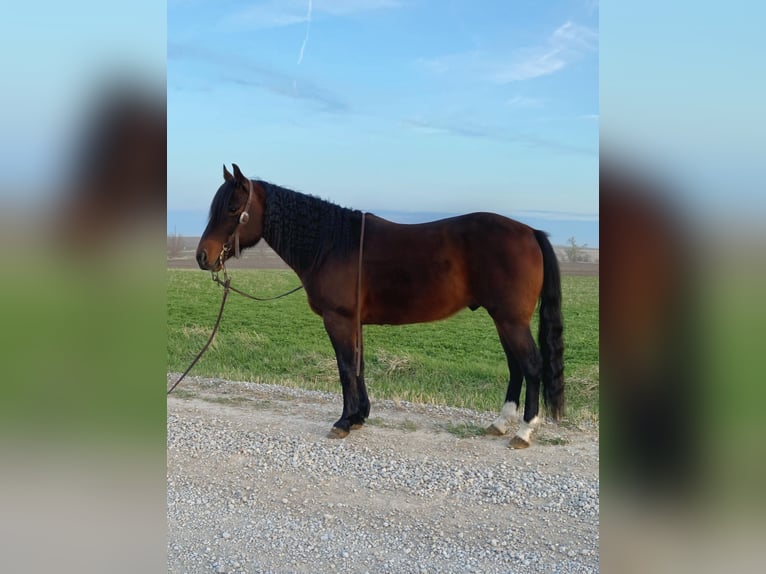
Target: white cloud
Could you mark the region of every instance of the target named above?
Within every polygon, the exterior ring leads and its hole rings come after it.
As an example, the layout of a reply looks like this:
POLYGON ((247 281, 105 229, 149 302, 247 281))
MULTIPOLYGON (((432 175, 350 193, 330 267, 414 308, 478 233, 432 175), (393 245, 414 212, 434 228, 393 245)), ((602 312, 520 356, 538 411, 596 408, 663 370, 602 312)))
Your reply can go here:
POLYGON ((587 52, 593 51, 597 48, 598 40, 598 35, 596 31, 587 27, 578 25, 571 22, 567 22, 553 32, 550 39, 550 43, 555 47, 563 50, 587 52))
POLYGON ((555 30, 539 45, 516 48, 507 55, 494 54, 483 51, 473 51, 449 55, 438 58, 418 60, 421 65, 438 74, 453 74, 475 78, 498 84, 507 84, 553 74, 597 50, 598 44, 598 35, 595 30, 568 21, 555 30))
POLYGON ((566 62, 559 54, 559 50, 522 50, 513 55, 509 63, 498 63, 489 77, 494 83, 503 84, 525 80, 552 74, 565 67, 566 62))
POLYGON ((506 105, 510 107, 517 108, 542 108, 544 105, 544 100, 539 98, 532 98, 520 95, 516 95, 506 101, 506 105))
POLYGON ((305 23, 310 19, 309 12, 318 14, 322 13, 333 16, 343 16, 352 14, 377 10, 395 8, 401 5, 399 0, 313 0, 313 10, 307 10, 307 0, 269 0, 246 8, 229 15, 225 19, 226 23, 255 29, 272 28, 305 23))
POLYGON ((531 148, 541 148, 560 153, 591 156, 597 155, 597 150, 588 146, 575 145, 566 142, 539 136, 533 133, 524 133, 496 125, 483 125, 469 122, 448 120, 439 122, 434 122, 420 116, 403 119, 402 124, 404 128, 423 134, 433 134, 511 142, 531 148))
POLYGON ((495 72, 492 77, 495 82, 503 84, 530 79, 552 74, 562 69, 597 49, 598 34, 593 30, 570 22, 566 22, 552 33, 543 45, 528 48, 524 48, 514 51, 507 63, 499 63, 495 72))
POLYGON ((306 5, 304 1, 290 0, 271 0, 242 9, 225 17, 225 23, 255 29, 279 27, 303 23, 307 20, 306 5))
POLYGON ((341 15, 400 7, 401 0, 316 0, 316 9, 334 15, 341 15))

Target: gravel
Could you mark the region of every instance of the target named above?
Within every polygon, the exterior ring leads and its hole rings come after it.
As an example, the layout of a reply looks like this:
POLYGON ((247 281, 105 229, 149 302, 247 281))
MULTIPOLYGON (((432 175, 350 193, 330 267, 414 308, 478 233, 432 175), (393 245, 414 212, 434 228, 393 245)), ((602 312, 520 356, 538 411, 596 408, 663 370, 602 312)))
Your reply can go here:
POLYGON ((598 434, 595 428, 566 428, 546 423, 533 438, 533 446, 523 452, 506 449, 508 437, 459 438, 444 430, 452 424, 485 425, 493 420, 493 413, 374 400, 369 424, 342 441, 325 437, 342 406, 339 396, 275 386, 200 379, 185 381, 184 398, 168 398, 168 572, 196 572, 376 572, 587 573, 599 571, 599 524, 598 434))

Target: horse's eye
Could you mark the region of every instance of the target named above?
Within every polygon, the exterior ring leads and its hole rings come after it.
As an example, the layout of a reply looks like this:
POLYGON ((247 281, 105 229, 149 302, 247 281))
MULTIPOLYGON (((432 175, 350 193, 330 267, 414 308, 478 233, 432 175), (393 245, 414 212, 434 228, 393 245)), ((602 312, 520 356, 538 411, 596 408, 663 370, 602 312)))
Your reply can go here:
POLYGON ((229 213, 234 213, 238 210, 239 206, 238 205, 234 203, 230 203, 228 207, 229 213))

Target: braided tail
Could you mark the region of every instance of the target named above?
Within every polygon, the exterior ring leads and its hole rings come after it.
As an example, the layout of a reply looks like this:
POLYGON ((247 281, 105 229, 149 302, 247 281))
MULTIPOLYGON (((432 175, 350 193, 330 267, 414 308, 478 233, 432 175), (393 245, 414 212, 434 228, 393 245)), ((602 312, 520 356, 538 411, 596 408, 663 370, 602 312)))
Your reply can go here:
POLYGON ((542 359, 542 372, 543 400, 550 414, 554 420, 560 420, 563 413, 565 403, 563 369, 563 324, 561 312, 561 286, 559 266, 555 253, 544 231, 535 230, 534 233, 543 254, 544 279, 540 298, 538 343, 542 359))

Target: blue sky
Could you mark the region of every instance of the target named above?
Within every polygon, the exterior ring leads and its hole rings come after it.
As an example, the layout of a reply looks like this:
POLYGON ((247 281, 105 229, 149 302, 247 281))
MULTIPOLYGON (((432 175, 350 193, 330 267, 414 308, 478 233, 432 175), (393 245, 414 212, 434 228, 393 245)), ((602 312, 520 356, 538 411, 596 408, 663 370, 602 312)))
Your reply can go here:
POLYGON ((167 17, 168 155, 168 230, 188 234, 201 232, 209 203, 221 180, 221 164, 237 162, 246 174, 358 208, 403 221, 417 219, 419 214, 451 214, 483 210, 506 214, 551 231, 560 244, 573 234, 579 243, 598 244, 598 4, 589 0, 550 2, 494 2, 409 0, 275 0, 239 2, 169 0, 167 17))

